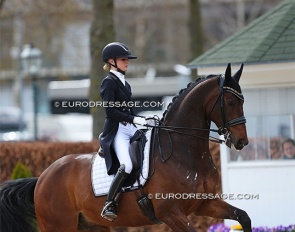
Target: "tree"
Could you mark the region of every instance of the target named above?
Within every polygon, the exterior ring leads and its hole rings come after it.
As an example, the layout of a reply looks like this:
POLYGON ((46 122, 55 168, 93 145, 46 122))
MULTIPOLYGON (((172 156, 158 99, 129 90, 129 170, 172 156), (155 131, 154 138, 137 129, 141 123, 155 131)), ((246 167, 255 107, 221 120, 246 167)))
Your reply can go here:
POLYGON ((0 0, 0 12, 2 8, 5 0, 0 0))
MULTIPOLYGON (((203 51, 203 34, 201 18, 200 5, 199 0, 190 0, 190 4, 189 9, 190 9, 189 22, 190 42, 190 47, 191 55, 190 60, 191 60, 201 55, 203 51)), ((197 71, 195 68, 192 73, 192 77, 194 80, 197 75, 197 71)))
POLYGON ((191 36, 190 43, 190 47, 191 55, 190 59, 192 59, 202 54, 203 50, 203 34, 201 18, 200 5, 199 0, 190 0, 190 7, 189 5, 190 13, 189 18, 190 22, 189 24, 190 38, 191 36))
MULTIPOLYGON (((114 7, 113 0, 92 0, 93 14, 93 20, 91 25, 90 34, 90 44, 91 64, 90 77, 91 83, 89 93, 89 100, 95 102, 101 101, 100 92, 100 88, 101 82, 105 74, 102 68, 103 64, 101 57, 102 50, 106 44, 115 40, 114 24, 113 15, 114 7)), ((92 115, 93 121, 93 139, 98 138, 98 135, 102 132, 104 120, 105 113, 103 107, 93 107, 90 111, 92 115)))

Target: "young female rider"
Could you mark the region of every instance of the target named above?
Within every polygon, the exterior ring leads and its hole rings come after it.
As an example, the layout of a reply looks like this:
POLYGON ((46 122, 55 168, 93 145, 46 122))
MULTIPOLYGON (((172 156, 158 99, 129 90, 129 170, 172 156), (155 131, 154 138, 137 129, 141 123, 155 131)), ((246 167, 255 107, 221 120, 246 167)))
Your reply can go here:
POLYGON ((104 70, 109 72, 108 76, 103 79, 100 91, 104 103, 108 104, 105 108, 106 116, 103 133, 100 139, 101 146, 103 150, 108 173, 109 175, 116 174, 110 187, 105 206, 102 211, 101 216, 111 221, 115 220, 117 216, 117 204, 115 201, 116 195, 120 192, 123 182, 131 172, 133 168, 129 152, 130 139, 138 129, 133 124, 144 125, 148 124, 144 118, 135 116, 131 107, 128 107, 126 103, 131 102, 131 88, 125 79, 125 73, 128 69, 129 61, 131 59, 136 59, 137 57, 132 55, 127 46, 118 42, 113 42, 105 46, 102 52, 102 58, 105 63, 104 70))

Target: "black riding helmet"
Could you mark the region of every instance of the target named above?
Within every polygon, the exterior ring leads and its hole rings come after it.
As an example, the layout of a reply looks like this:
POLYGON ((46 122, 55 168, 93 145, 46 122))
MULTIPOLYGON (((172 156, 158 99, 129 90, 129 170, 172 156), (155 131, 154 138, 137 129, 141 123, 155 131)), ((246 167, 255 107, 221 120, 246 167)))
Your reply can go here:
POLYGON ((130 51, 127 46, 122 43, 118 42, 114 42, 107 44, 104 48, 102 52, 102 58, 103 62, 107 63, 108 59, 114 59, 115 65, 112 65, 110 62, 109 64, 118 69, 116 70, 119 72, 120 72, 125 75, 125 72, 118 68, 116 58, 124 58, 133 59, 137 59, 137 57, 132 55, 130 51))
POLYGON ((104 48, 102 52, 102 59, 106 64, 107 62, 107 60, 113 58, 113 59, 120 58, 136 59, 137 57, 132 55, 130 51, 127 46, 122 43, 118 42, 114 42, 107 44, 104 48))

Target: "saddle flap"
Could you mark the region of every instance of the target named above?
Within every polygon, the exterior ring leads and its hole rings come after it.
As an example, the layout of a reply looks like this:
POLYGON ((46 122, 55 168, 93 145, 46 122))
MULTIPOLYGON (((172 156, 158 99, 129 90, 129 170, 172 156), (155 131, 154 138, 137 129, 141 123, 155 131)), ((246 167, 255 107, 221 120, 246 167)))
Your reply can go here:
POLYGON ((130 146, 129 151, 131 159, 133 166, 133 170, 137 172, 139 170, 141 170, 143 163, 144 155, 144 151, 145 145, 147 140, 145 135, 143 131, 139 130, 138 130, 130 140, 130 146))

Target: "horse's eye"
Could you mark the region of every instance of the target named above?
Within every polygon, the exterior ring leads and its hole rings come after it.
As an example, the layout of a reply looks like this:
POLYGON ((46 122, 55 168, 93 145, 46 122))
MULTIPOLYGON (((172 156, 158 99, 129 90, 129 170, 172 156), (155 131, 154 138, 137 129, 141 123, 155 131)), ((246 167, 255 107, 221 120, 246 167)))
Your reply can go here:
POLYGON ((227 105, 233 107, 234 105, 234 101, 232 99, 228 99, 227 101, 227 105))

